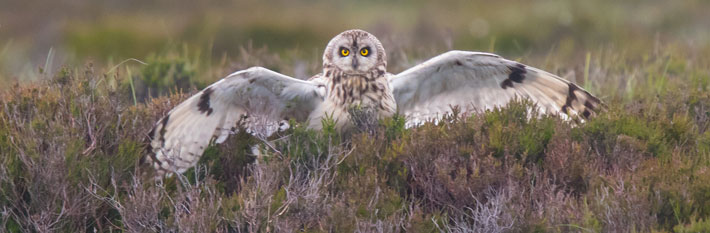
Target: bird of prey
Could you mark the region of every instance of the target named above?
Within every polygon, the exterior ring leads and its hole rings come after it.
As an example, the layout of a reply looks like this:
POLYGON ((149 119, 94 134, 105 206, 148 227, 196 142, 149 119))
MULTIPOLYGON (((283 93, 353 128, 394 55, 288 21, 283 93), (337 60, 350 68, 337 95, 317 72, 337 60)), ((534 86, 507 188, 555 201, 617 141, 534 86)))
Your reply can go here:
POLYGON ((274 122, 293 119, 306 124, 309 128, 320 129, 324 118, 333 118, 337 129, 344 130, 354 127, 349 110, 355 106, 371 109, 370 114, 377 119, 391 116, 397 113, 405 116, 410 121, 422 121, 442 116, 451 111, 451 106, 458 106, 464 110, 483 110, 505 105, 514 98, 527 98, 536 104, 543 113, 559 114, 563 116, 587 118, 597 114, 602 105, 600 100, 578 86, 553 74, 513 61, 507 60, 495 54, 465 51, 449 51, 398 74, 388 74, 386 54, 382 45, 376 37, 364 30, 348 30, 337 35, 328 43, 323 55, 323 71, 308 80, 300 80, 260 67, 255 67, 233 73, 202 90, 175 107, 157 123, 150 133, 150 151, 146 159, 161 175, 173 172, 181 173, 194 166, 210 142, 222 143, 247 116, 257 116, 265 121, 274 122))

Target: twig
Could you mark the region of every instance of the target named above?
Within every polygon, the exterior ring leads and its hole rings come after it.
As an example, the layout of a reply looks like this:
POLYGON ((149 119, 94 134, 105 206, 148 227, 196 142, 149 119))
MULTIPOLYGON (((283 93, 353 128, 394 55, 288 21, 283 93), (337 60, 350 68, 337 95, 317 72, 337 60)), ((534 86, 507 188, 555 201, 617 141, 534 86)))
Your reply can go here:
POLYGON ((255 138, 259 139, 259 140, 265 144, 272 150, 277 154, 280 156, 282 156, 284 155, 271 144, 271 143, 264 139, 260 137, 256 136, 255 138))

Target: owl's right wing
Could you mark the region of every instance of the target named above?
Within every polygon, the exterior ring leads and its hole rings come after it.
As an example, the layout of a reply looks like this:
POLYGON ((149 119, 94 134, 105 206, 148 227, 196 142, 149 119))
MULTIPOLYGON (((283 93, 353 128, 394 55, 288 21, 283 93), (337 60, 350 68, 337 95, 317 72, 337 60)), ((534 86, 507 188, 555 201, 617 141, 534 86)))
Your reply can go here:
POLYGON ((494 54, 463 51, 451 51, 436 57, 396 75, 390 76, 390 82, 397 105, 398 112, 407 116, 412 120, 419 122, 440 117, 448 113, 452 106, 458 106, 465 110, 484 110, 503 106, 515 98, 528 98, 536 104, 542 112, 587 118, 596 114, 603 106, 600 100, 575 84, 550 73, 513 61, 508 60, 494 54))
POLYGON ((157 170, 159 175, 169 172, 181 173, 195 165, 212 139, 216 139, 217 144, 224 141, 241 120, 249 116, 259 116, 268 121, 277 121, 285 119, 294 119, 298 121, 306 121, 309 115, 323 100, 325 93, 325 87, 317 81, 306 81, 295 79, 261 67, 256 67, 236 72, 213 84, 181 103, 160 120, 156 124, 149 134, 150 138, 149 155, 144 158, 157 170))

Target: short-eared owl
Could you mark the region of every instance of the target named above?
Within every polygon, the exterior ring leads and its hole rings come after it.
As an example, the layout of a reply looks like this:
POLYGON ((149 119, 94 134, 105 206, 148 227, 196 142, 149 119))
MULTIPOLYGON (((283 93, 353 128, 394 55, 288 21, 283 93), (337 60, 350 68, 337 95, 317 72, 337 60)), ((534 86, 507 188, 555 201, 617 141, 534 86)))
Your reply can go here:
POLYGON ((194 166, 211 140, 221 143, 232 133, 239 122, 247 116, 254 115, 265 121, 276 122, 289 118, 305 123, 311 128, 320 129, 323 117, 332 117, 338 129, 342 130, 353 126, 348 110, 355 105, 372 109, 376 117, 387 117, 399 112, 413 122, 439 117, 451 110, 451 106, 459 106, 463 110, 490 109, 496 106, 502 106, 517 97, 531 99, 544 113, 558 113, 586 118, 596 113, 602 104, 600 100, 571 82, 549 73, 493 54, 463 51, 449 51, 398 74, 386 73, 387 62, 385 50, 376 37, 362 30, 349 30, 339 34, 328 43, 323 56, 323 71, 305 82, 261 67, 256 67, 236 72, 213 84, 178 105, 159 121, 150 133, 150 154, 146 158, 161 175, 171 171, 181 173, 194 166))

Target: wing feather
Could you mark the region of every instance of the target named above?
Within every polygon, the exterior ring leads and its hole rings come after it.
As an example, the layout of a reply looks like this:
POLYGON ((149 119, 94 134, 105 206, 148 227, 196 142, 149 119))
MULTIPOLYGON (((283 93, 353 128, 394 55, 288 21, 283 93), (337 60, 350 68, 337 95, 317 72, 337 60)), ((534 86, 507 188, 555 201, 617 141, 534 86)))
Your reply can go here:
POLYGON ((158 176, 172 171, 181 173, 194 166, 212 139, 219 143, 223 142, 234 130, 239 122, 247 117, 270 122, 293 118, 299 121, 306 121, 312 110, 323 101, 324 92, 325 88, 318 82, 298 80, 261 67, 256 67, 236 72, 204 89, 178 105, 174 108, 156 124, 150 134, 150 154, 146 158, 148 163, 158 170, 158 176))
POLYGON ((429 60, 399 74, 390 76, 390 82, 392 86, 399 113, 408 116, 411 120, 420 121, 437 118, 451 111, 451 106, 458 106, 466 110, 484 110, 505 105, 514 98, 528 98, 537 104, 543 113, 561 113, 570 116, 579 116, 587 118, 595 114, 603 107, 600 100, 578 86, 553 74, 513 61, 507 60, 495 54, 461 51, 450 51, 429 60))

